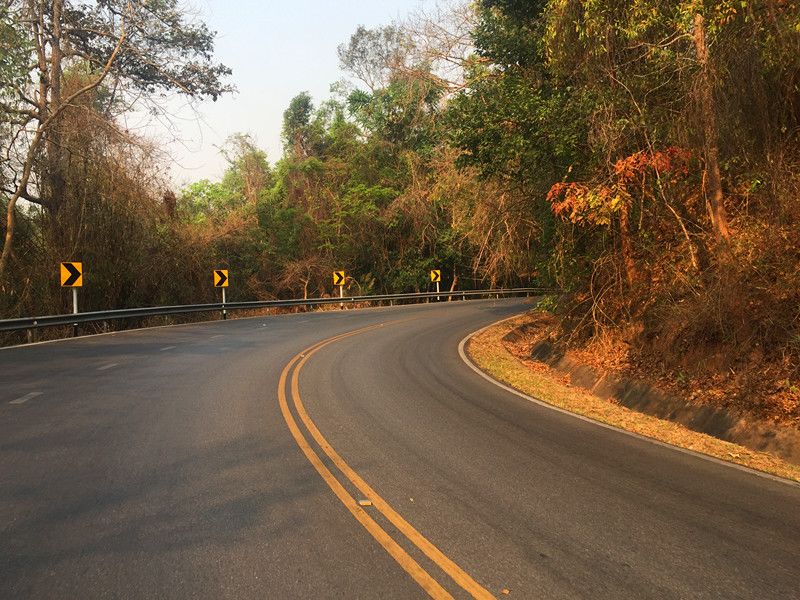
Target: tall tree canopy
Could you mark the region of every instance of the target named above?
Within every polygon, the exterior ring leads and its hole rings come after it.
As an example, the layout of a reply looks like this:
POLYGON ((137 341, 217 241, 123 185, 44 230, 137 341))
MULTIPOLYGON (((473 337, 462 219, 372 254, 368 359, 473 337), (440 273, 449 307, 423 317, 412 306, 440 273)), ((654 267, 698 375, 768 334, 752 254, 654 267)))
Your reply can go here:
POLYGON ((77 155, 76 149, 64 144, 64 126, 68 111, 87 110, 105 120, 143 96, 152 98, 175 92, 198 98, 209 97, 214 99, 232 88, 223 80, 231 73, 227 67, 213 62, 212 54, 214 34, 203 24, 189 19, 176 0, 145 2, 130 0, 94 2, 11 0, 4 3, 0 17, 0 30, 4 45, 14 48, 0 66, 0 86, 4 90, 3 111, 7 119, 2 179, 6 210, 5 237, 0 263, 1 282, 12 254, 17 203, 21 199, 37 204, 56 215, 68 199, 68 172, 77 155), (83 99, 92 93, 92 104, 88 107, 83 99), (81 84, 68 87, 70 77, 81 84))

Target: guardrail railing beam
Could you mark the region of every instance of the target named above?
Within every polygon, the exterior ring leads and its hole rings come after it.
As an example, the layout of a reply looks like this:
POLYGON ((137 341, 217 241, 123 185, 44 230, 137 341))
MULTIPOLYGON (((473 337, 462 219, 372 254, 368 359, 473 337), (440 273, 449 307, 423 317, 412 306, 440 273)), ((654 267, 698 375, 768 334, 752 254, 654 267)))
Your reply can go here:
MULTIPOLYGON (((87 323, 135 318, 189 314, 201 312, 245 310, 277 308, 299 306, 317 306, 342 303, 351 304, 388 301, 390 306, 403 301, 423 300, 437 297, 437 292, 414 293, 319 298, 234 302, 203 304, 137 308, 87 312, 74 314, 42 316, 0 320, 0 332, 8 332, 28 330, 35 331, 45 327, 68 326, 76 326, 81 323, 87 323)), ((460 296, 462 300, 477 297, 506 296, 557 293, 562 291, 555 288, 511 288, 488 290, 464 290, 448 294, 449 299, 460 296)))

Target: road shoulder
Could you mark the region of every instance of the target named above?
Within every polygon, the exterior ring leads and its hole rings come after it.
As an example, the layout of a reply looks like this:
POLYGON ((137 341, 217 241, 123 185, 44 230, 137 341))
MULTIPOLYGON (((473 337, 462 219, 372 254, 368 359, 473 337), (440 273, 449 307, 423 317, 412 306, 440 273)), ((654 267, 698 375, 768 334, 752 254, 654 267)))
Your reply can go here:
POLYGON ((509 391, 538 404, 657 443, 665 445, 734 467, 796 485, 800 482, 800 467, 769 454, 759 452, 688 429, 682 425, 633 411, 612 401, 600 398, 582 389, 570 385, 544 365, 532 362, 523 362, 508 351, 502 342, 502 338, 519 324, 525 317, 517 316, 493 324, 469 335, 462 340, 459 349, 462 359, 474 370, 486 378, 509 391))

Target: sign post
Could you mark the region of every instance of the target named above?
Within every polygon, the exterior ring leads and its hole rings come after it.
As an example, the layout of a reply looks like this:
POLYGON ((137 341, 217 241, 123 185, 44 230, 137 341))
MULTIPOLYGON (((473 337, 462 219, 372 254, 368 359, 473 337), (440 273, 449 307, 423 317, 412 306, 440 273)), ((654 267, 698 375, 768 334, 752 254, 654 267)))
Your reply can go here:
POLYGON ((227 320, 227 311, 225 307, 226 301, 226 289, 229 284, 228 270, 224 269, 219 269, 213 271, 213 279, 214 287, 218 287, 222 289, 222 316, 223 320, 227 320))
MULTIPOLYGON (((340 299, 344 298, 343 288, 346 281, 346 276, 345 271, 333 271, 333 284, 339 287, 339 291, 340 299)), ((340 308, 343 310, 344 306, 343 302, 340 302, 340 308)))
MULTIPOLYGON (((77 287, 72 287, 73 310, 73 314, 78 314, 78 304, 77 287)), ((77 337, 79 332, 78 331, 78 324, 76 321, 73 325, 73 337, 77 337)))
POLYGON ((440 297, 438 294, 440 293, 441 271, 437 269, 430 271, 430 278, 431 282, 435 282, 436 284, 437 301, 440 301, 440 297))
MULTIPOLYGON (((62 262, 60 265, 60 276, 61 286, 72 288, 72 303, 73 305, 72 314, 78 314, 78 299, 77 288, 82 287, 83 282, 82 277, 82 262, 62 262)), ((78 332, 78 324, 73 322, 73 336, 77 338, 78 332)))

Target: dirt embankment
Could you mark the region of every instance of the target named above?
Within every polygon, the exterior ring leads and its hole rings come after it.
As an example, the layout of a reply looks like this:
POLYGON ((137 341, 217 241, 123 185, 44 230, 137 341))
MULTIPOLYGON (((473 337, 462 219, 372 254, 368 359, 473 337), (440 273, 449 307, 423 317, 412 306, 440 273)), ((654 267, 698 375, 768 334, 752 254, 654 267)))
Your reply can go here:
POLYGON ((548 338, 554 325, 554 318, 549 313, 534 313, 502 338, 506 348, 517 357, 526 360, 532 359, 544 363, 556 373, 567 377, 572 385, 583 388, 602 398, 611 400, 632 410, 682 424, 689 429, 706 434, 756 450, 770 453, 800 466, 800 430, 791 423, 780 423, 773 420, 767 420, 739 408, 698 402, 699 394, 694 390, 682 394, 679 385, 665 385, 663 378, 649 378, 639 369, 626 369, 621 365, 612 370, 592 363, 590 351, 566 351, 548 338))

